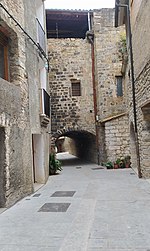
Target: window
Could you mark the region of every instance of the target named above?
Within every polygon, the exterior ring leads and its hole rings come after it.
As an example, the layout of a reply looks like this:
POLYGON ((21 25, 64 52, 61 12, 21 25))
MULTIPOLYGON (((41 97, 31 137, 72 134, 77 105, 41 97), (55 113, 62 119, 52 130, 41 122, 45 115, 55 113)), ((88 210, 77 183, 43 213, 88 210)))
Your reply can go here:
POLYGON ((0 78, 2 78, 6 80, 8 80, 8 39, 1 31, 0 34, 0 78))
POLYGON ((79 81, 75 80, 77 81, 72 81, 71 84, 72 96, 81 96, 81 85, 80 81, 79 81))
POLYGON ((50 117, 50 98, 49 94, 44 90, 46 89, 41 89, 41 110, 42 114, 44 114, 48 117, 50 117))
POLYGON ((117 96, 119 97, 123 96, 122 82, 122 76, 116 76, 116 80, 117 92, 117 96))
POLYGON ((38 43, 41 49, 46 53, 46 41, 45 32, 43 28, 38 19, 35 20, 37 20, 38 32, 38 43))

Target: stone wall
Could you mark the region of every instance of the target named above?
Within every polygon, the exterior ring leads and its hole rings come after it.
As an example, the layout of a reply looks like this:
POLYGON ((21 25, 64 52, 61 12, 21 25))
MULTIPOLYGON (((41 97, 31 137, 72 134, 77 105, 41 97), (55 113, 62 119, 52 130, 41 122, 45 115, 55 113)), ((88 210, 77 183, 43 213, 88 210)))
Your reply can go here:
POLYGON ((95 134, 94 116, 93 97, 92 75, 91 50, 91 46, 86 40, 80 39, 49 39, 48 43, 48 47, 50 63, 51 68, 50 73, 51 102, 52 126, 52 132, 54 133, 60 130, 67 128, 80 128, 89 132, 95 134), (81 83, 81 96, 71 96, 71 80, 79 80, 81 83))
POLYGON ((97 91, 98 109, 98 113, 101 120, 106 119, 108 117, 122 113, 126 111, 126 97, 124 85, 123 86, 123 96, 117 96, 117 89, 115 76, 121 76, 122 58, 119 51, 120 37, 123 32, 124 32, 124 28, 114 28, 114 9, 102 9, 99 11, 95 11, 93 18, 93 26, 95 37, 95 46, 96 68, 97 91))
MULTIPOLYGON (((143 177, 148 178, 150 177, 150 159, 149 155, 150 149, 150 116, 149 118, 150 111, 150 84, 149 86, 150 80, 150 49, 149 42, 150 38, 149 27, 150 19, 149 15, 150 7, 150 2, 145 0, 139 1, 138 9, 137 11, 137 6, 133 3, 131 14, 131 20, 134 20, 134 26, 132 26, 132 37, 133 55, 134 61, 135 83, 136 106, 137 118, 137 124, 139 144, 140 158, 140 164, 143 177), (133 14, 136 13, 136 20, 133 14)), ((126 81, 128 85, 129 99, 128 107, 129 109, 129 118, 131 126, 130 129, 130 138, 132 142, 135 141, 134 136, 134 125, 132 97, 131 79, 128 79, 128 70, 131 68, 129 63, 127 70, 126 81)), ((136 168, 136 155, 137 155, 135 150, 132 155, 134 165, 136 168)))
MULTIPOLYGON (((5 138, 2 145, 6 148, 5 155, 5 169, 3 173, 3 180, 5 180, 5 204, 2 206, 6 206, 10 205, 26 194, 32 192, 31 167, 31 163, 30 140, 30 128, 27 122, 25 124, 26 128, 23 127, 24 123, 20 118, 21 112, 21 92, 20 88, 13 85, 4 80, 0 79, 0 127, 4 128, 5 138)), ((4 164, 2 160, 1 165, 4 164)))
POLYGON ((114 9, 102 9, 100 10, 95 10, 93 17, 93 27, 95 39, 95 69, 96 80, 97 100, 98 107, 99 127, 99 143, 100 161, 114 160, 118 157, 123 156, 129 154, 129 132, 128 117, 125 115, 127 111, 127 97, 126 93, 127 89, 124 82, 122 84, 123 92, 123 96, 117 96, 116 76, 122 76, 122 55, 120 51, 121 35, 125 32, 124 27, 118 28, 114 28, 114 9), (121 114, 125 116, 118 117, 121 114), (101 125, 102 122, 103 128, 101 125))
MULTIPOLYGON (((0 130, 1 136, 0 136, 5 154, 2 162, 0 160, 1 170, 6 169, 0 173, 0 180, 4 180, 5 186, 1 194, 0 198, 5 198, 0 202, 0 206, 10 206, 18 200, 33 191, 33 168, 32 133, 38 134, 42 134, 42 138, 44 142, 42 165, 44 175, 44 183, 48 177, 48 159, 49 151, 48 146, 49 138, 47 132, 48 128, 42 128, 40 122, 40 87, 39 65, 41 59, 33 44, 26 36, 20 28, 8 15, 3 8, 0 8, 0 20, 1 24, 0 29, 9 39, 8 47, 9 53, 9 82, 0 78, 0 130), (3 133, 5 134, 3 138, 3 133)), ((36 5, 36 1, 28 1, 18 0, 14 2, 13 0, 2 0, 1 3, 37 43, 36 5)))
POLYGON ((132 2, 131 9, 131 24, 133 28, 136 21, 137 16, 142 2, 144 0, 135 0, 132 2))
POLYGON ((132 30, 132 36, 133 48, 134 62, 135 78, 137 78, 141 71, 142 71, 149 60, 150 58, 150 47, 148 41, 150 40, 149 25, 150 20, 149 16, 150 6, 150 1, 143 0, 140 6, 139 12, 138 12, 137 16, 136 21, 132 30))
POLYGON ((121 116, 121 117, 111 120, 105 123, 105 139, 106 145, 107 159, 111 161, 115 161, 118 157, 123 157, 127 155, 130 155, 129 148, 129 126, 129 122, 128 116, 121 116))
MULTIPOLYGON (((5 135, 5 139, 4 143, 6 150, 6 163, 4 175, 5 183, 6 184, 5 191, 5 205, 2 206, 8 206, 15 202, 26 194, 31 193, 32 189, 32 174, 31 165, 32 161, 31 154, 30 128, 29 113, 28 86, 26 77, 25 62, 25 39, 19 27, 15 25, 11 18, 9 18, 5 11, 1 7, 1 24, 6 34, 9 38, 9 51, 10 73, 10 83, 4 80, 0 79, 0 126, 4 127, 5 135)), ((16 2, 9 0, 9 1, 2 0, 1 2, 4 6, 17 20, 24 28, 24 8, 23 1, 19 0, 15 1, 16 2)))
POLYGON ((150 176, 150 154, 149 156, 150 148, 150 83, 150 61, 148 61, 142 72, 138 77, 136 81, 136 87, 137 113, 137 120, 138 130, 139 142, 140 152, 141 168, 143 176, 144 177, 149 178, 150 176))

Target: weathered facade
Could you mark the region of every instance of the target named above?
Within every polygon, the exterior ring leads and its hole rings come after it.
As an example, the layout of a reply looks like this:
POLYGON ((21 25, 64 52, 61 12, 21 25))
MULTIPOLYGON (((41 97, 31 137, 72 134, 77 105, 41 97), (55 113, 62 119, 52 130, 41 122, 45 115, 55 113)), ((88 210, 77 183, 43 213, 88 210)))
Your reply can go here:
MULTIPOLYGON (((91 138, 90 143, 92 148, 92 140, 94 145, 95 141, 95 121, 94 114, 93 95, 92 74, 91 51, 91 47, 87 40, 81 39, 68 38, 64 39, 61 39, 49 39, 49 57, 51 65, 50 78, 51 95, 52 111, 52 131, 55 137, 64 135, 66 133, 72 133, 76 139, 77 137, 78 132, 80 137, 91 138), (72 84, 77 84, 75 83, 79 83, 80 87, 81 95, 77 96, 72 94, 72 84)), ((81 153, 81 142, 77 143, 77 139, 76 141, 76 149, 78 149, 78 157, 81 153)), ((96 153, 96 147, 95 150, 96 153)))
MULTIPOLYGON (((135 168, 137 165, 137 161, 139 160, 139 171, 143 177, 150 178, 150 165, 149 167, 150 156, 150 98, 150 47, 148 42, 150 38, 149 27, 150 19, 149 15, 150 7, 150 2, 145 0, 141 0, 137 1, 116 1, 120 4, 124 3, 129 4, 130 10, 131 26, 132 40, 133 58, 133 62, 132 61, 130 55, 130 48, 128 48, 128 56, 129 58, 125 76, 125 81, 128 88, 129 103, 128 104, 129 115, 131 148, 132 161, 135 168), (133 107, 133 91, 135 94, 136 114, 136 118, 137 128, 135 127, 135 123, 133 107), (133 63, 133 67, 134 81, 135 91, 132 87, 131 68, 131 63, 133 63), (136 129, 137 129, 137 140, 136 137, 136 129)), ((118 25, 123 25, 123 17, 125 13, 125 8, 118 16, 118 25)), ((127 41, 129 41, 130 34, 129 33, 129 28, 127 24, 127 19, 125 18, 126 27, 127 33, 127 41)))
MULTIPOLYGON (((44 139, 45 145, 42 151, 45 155, 43 158, 43 163, 39 164, 44 175, 41 174, 38 182, 45 182, 47 178, 48 158, 47 150, 48 146, 47 129, 41 126, 40 117, 40 92, 39 88, 42 87, 40 83, 39 69, 40 61, 38 46, 33 46, 33 40, 38 45, 37 32, 37 26, 36 22, 37 12, 39 5, 43 8, 43 1, 31 1, 33 2, 19 0, 15 1, 9 0, 10 1, 2 0, 0 3, 0 145, 1 149, 0 154, 0 207, 6 207, 33 191, 33 187, 34 179, 36 182, 36 175, 35 173, 38 168, 33 169, 34 157, 32 137, 34 140, 34 135, 43 135, 44 139), (30 20, 26 18, 30 16, 30 20)), ((45 79, 45 89, 46 87, 46 72, 42 74, 45 79)), ((43 59, 42 67, 44 69, 45 60, 43 59)), ((44 10, 41 16, 44 15, 44 10)))
MULTIPOLYGON (((114 29, 114 9, 103 9, 102 10, 94 12, 93 19, 93 27, 95 39, 94 38, 95 56, 95 71, 96 79, 97 101, 97 106, 98 124, 99 128, 103 128, 104 139, 105 145, 105 159, 109 160, 114 161, 119 157, 124 156, 129 154, 129 132, 128 117, 127 113, 126 104, 127 100, 126 89, 122 80, 122 55, 120 51, 121 43, 121 37, 124 32, 124 27, 120 29, 114 29), (119 79, 121 80, 119 88, 117 85, 117 81, 119 79), (121 92, 117 89, 120 88, 121 92)), ((101 161, 103 161, 103 149, 101 149, 103 142, 100 142, 99 146, 100 148, 100 156, 102 157, 101 161)), ((102 138, 101 131, 99 136, 100 140, 102 138)))
MULTIPOLYGON (((49 38, 48 43, 49 58, 51 63, 50 84, 52 99, 52 134, 57 137, 62 136, 67 136, 73 138, 74 142, 78 142, 77 147, 80 153, 83 152, 79 145, 84 145, 85 153, 82 157, 88 156, 90 160, 101 162, 108 160, 114 160, 118 157, 124 156, 129 154, 129 131, 128 116, 126 106, 127 99, 125 87, 121 81, 121 94, 117 95, 117 87, 116 78, 122 79, 122 56, 119 50, 120 46, 120 37, 122 32, 124 32, 124 28, 114 29, 114 9, 101 9, 86 13, 89 21, 87 32, 87 36, 83 37, 78 37, 72 20, 78 16, 78 20, 82 20, 82 12, 75 13, 70 12, 70 22, 72 22, 72 26, 74 38, 65 38, 71 36, 69 32, 62 38, 61 29, 64 33, 65 21, 64 16, 68 13, 67 11, 60 14, 64 27, 57 31, 57 35, 54 39, 55 33, 48 24, 49 29, 48 34, 49 38), (72 95, 72 83, 80 82, 81 86, 81 95, 77 96, 72 95), (89 140, 89 144, 85 141, 89 132, 95 136, 94 143, 95 145, 94 149, 92 144, 93 140, 89 140), (81 132, 86 132, 83 140, 81 132), (76 132, 76 134, 71 135, 69 131, 76 132), (95 151, 94 159, 92 156, 95 151)), ((47 11, 47 22, 53 21, 56 13, 47 11)), ((84 27, 83 23, 80 24, 84 27)))

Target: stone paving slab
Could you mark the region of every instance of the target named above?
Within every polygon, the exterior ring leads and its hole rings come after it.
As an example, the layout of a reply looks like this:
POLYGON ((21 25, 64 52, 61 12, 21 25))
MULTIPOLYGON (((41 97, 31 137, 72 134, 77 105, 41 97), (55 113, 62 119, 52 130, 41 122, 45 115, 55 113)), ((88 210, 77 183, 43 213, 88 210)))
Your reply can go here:
POLYGON ((28 246, 14 245, 0 245, 0 251, 13 251, 11 250, 18 251, 56 251, 59 249, 55 247, 43 246, 39 247, 41 246, 35 246, 37 245, 31 246, 32 245, 28 246))
MULTIPOLYGON (((146 180, 138 179, 137 175, 130 175, 134 172, 130 169, 120 170, 112 170, 100 169, 95 171, 91 168, 97 168, 97 165, 86 163, 77 163, 77 158, 74 166, 69 160, 69 165, 64 166, 62 172, 58 175, 50 176, 49 180, 46 185, 41 188, 38 192, 27 197, 17 203, 12 207, 0 214, 0 251, 92 251, 150 251, 150 184, 146 180), (70 204, 66 212, 38 212, 41 207, 45 204, 51 204, 56 203, 70 204), (63 196, 51 197, 57 191, 62 192, 67 191, 77 191, 72 197, 63 196), (76 166, 82 166, 82 169, 76 169, 76 166), (40 193, 40 196, 35 195, 40 193)), ((62 160, 66 156, 62 154, 61 156, 62 160)))

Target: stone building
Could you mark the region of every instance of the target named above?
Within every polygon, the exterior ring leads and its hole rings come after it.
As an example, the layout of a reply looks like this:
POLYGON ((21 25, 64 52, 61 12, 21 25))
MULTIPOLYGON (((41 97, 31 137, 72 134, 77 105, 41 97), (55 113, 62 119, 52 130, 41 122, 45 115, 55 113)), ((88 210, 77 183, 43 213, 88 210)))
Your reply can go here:
POLYGON ((47 73, 45 67, 47 62, 46 57, 46 38, 44 30, 45 29, 44 2, 41 0, 15 0, 1 0, 0 3, 0 207, 7 207, 26 195, 32 192, 34 188, 34 182, 45 183, 48 177, 48 148, 49 141, 47 132, 48 130, 47 125, 49 122, 49 111, 46 105, 49 105, 49 96, 47 92, 47 73))
POLYGON ((149 28, 150 18, 149 14, 150 10, 150 1, 142 0, 135 1, 135 0, 130 1, 116 0, 116 20, 116 26, 123 25, 125 22, 127 33, 128 61, 124 77, 125 81, 128 91, 129 102, 128 103, 129 121, 130 127, 130 141, 132 161, 135 168, 137 165, 140 178, 142 176, 148 178, 150 177, 150 167, 149 163, 150 159, 150 48, 149 43, 150 37, 149 28), (130 7, 119 7, 123 4, 130 7), (127 21, 130 16, 130 20, 131 26, 129 24, 127 21), (130 27, 132 29, 130 34, 130 27), (131 49, 131 45, 132 47, 132 52, 131 49))
POLYGON ((71 144, 73 149, 70 149, 72 153, 76 153, 76 155, 99 163, 108 160, 114 160, 118 157, 129 154, 129 135, 128 116, 126 106, 127 101, 126 90, 122 80, 122 55, 120 51, 121 41, 121 34, 124 33, 124 28, 114 28, 114 9, 102 9, 91 11, 69 11, 47 10, 47 20, 48 50, 51 67, 50 72, 50 85, 52 100, 52 135, 59 149, 59 137, 64 148, 64 137, 70 138, 66 145, 71 144))

